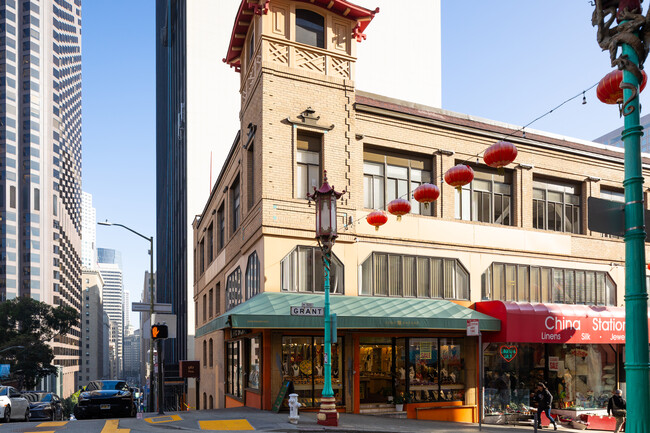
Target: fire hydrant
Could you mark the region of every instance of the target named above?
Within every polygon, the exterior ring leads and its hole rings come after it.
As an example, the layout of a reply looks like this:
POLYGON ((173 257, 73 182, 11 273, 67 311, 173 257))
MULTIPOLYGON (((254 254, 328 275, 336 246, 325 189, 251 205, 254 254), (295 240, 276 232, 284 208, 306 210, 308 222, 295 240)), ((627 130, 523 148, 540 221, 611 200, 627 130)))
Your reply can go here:
POLYGON ((289 395, 289 400, 288 404, 290 409, 289 422, 293 424, 297 424, 299 419, 298 410, 302 405, 302 404, 298 402, 298 394, 293 393, 289 395))

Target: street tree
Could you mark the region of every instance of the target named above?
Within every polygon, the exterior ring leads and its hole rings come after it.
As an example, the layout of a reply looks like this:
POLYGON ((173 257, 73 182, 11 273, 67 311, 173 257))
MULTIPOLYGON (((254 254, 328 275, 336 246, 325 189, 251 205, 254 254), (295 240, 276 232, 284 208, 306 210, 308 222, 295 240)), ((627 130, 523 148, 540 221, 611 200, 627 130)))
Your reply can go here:
POLYGON ((59 306, 55 307, 28 297, 22 296, 0 303, 0 349, 15 347, 15 349, 9 349, 0 354, 0 362, 10 364, 13 378, 18 380, 24 389, 33 389, 41 378, 56 372, 56 367, 52 365, 54 353, 49 343, 53 342, 56 338, 67 334, 73 326, 79 326, 80 312, 69 306, 59 306))

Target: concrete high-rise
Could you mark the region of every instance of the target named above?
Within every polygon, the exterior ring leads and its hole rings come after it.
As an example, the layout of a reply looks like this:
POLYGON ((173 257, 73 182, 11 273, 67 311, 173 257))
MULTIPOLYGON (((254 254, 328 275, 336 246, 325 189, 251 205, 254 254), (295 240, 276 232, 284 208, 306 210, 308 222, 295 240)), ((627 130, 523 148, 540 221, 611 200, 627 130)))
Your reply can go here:
POLYGON ((102 378, 104 370, 104 362, 105 358, 104 349, 104 339, 105 339, 103 322, 104 312, 102 304, 103 279, 100 273, 95 270, 84 269, 82 275, 82 283, 83 291, 81 325, 81 336, 82 340, 81 353, 81 364, 78 376, 77 387, 85 385, 90 381, 102 378))
MULTIPOLYGON (((111 344, 114 348, 113 355, 115 367, 111 369, 111 375, 120 376, 122 372, 123 348, 123 336, 124 310, 123 303, 124 297, 121 252, 111 249, 97 248, 98 265, 98 269, 104 281, 102 295, 104 311, 108 314, 111 322, 111 344)), ((116 379, 119 377, 112 377, 116 379)))
MULTIPOLYGON (((53 305, 68 305, 81 310, 81 32, 81 0, 42 0, 38 2, 5 0, 0 5, 0 301, 26 296, 53 305)), ((74 391, 74 384, 79 365, 80 330, 75 326, 68 335, 57 338, 52 343, 55 356, 53 364, 60 366, 62 376, 58 378, 61 394, 67 395, 74 391)))
POLYGON ((82 248, 82 266, 88 269, 95 269, 97 260, 96 253, 96 210, 92 204, 92 194, 86 192, 82 192, 82 236, 81 240, 82 248))

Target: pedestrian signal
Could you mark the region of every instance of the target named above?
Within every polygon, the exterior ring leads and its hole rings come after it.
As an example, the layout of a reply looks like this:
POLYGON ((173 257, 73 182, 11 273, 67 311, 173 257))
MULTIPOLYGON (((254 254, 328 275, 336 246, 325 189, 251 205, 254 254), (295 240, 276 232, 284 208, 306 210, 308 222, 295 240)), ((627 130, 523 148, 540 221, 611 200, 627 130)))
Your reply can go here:
POLYGON ((155 340, 160 339, 164 339, 168 338, 168 326, 165 324, 156 324, 151 327, 151 334, 153 339, 155 340))

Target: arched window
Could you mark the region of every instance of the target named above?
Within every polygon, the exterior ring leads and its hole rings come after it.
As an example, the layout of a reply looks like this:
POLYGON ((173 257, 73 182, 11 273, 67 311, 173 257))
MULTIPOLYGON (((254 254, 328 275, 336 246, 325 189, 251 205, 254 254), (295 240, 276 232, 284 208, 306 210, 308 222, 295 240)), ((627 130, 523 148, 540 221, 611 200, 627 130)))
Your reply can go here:
MULTIPOLYGON (((284 257, 281 263, 281 290, 293 292, 323 292, 324 282, 324 269, 321 249, 317 247, 297 246, 294 250, 284 257)), ((330 277, 330 293, 344 294, 343 285, 344 268, 341 261, 333 254, 331 254, 330 277)))
POLYGON ((207 341, 204 340, 203 343, 203 367, 205 368, 207 365, 207 341))
POLYGON ((210 338, 209 343, 209 367, 213 368, 213 340, 214 339, 210 338))
POLYGON ((324 17, 317 13, 309 10, 301 9, 296 9, 296 42, 302 43, 321 48, 324 48, 324 17))
POLYGON ((226 310, 229 310, 242 302, 241 279, 241 270, 239 266, 227 277, 226 290, 226 310))
POLYGON ((203 408, 204 410, 207 409, 207 395, 204 391, 203 396, 203 408))
POLYGON ((209 409, 214 409, 213 398, 213 397, 211 394, 209 397, 209 409))
POLYGON ((260 266, 258 257, 256 252, 249 255, 246 271, 246 299, 249 299, 259 293, 260 289, 260 272, 259 268, 260 266))

